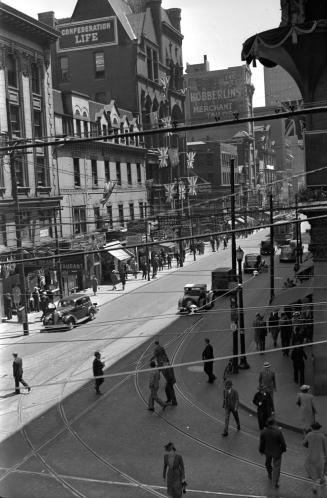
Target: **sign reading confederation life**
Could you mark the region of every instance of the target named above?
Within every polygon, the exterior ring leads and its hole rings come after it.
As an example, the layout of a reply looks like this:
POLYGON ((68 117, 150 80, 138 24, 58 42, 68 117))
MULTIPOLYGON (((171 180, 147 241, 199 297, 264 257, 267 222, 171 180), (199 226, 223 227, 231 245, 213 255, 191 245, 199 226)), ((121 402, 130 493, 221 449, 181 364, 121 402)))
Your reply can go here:
POLYGON ((72 50, 78 50, 108 45, 117 44, 117 27, 116 16, 104 18, 88 20, 58 25, 57 29, 60 31, 61 35, 59 39, 59 51, 72 50))

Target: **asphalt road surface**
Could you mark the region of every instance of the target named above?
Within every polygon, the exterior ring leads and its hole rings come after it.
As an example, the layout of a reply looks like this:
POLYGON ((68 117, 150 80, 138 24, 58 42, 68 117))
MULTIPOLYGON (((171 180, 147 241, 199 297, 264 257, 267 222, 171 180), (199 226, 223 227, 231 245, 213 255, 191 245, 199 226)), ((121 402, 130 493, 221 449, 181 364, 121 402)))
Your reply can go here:
MULTIPOLYGON (((305 478, 304 461, 300 435, 284 431, 288 446, 282 465, 281 488, 273 491, 266 476, 263 458, 258 452, 258 433, 256 421, 241 410, 241 431, 237 432, 232 421, 229 438, 221 438, 223 423, 222 398, 222 372, 227 360, 215 363, 216 382, 213 386, 207 383, 201 364, 176 368, 178 407, 168 406, 164 412, 158 406, 154 413, 147 411, 148 373, 127 373, 147 367, 153 350, 153 335, 159 333, 173 364, 200 360, 205 337, 211 337, 216 356, 231 355, 231 341, 229 302, 227 298, 218 299, 212 310, 194 316, 177 316, 177 301, 185 284, 192 282, 210 283, 210 269, 220 266, 230 266, 230 249, 212 254, 198 262, 140 288, 103 307, 95 321, 81 326, 71 332, 35 335, 22 343, 19 350, 27 366, 25 374, 32 387, 32 394, 11 397, 5 394, 1 400, 0 494, 2 498, 71 498, 142 498, 166 495, 162 472, 164 444, 172 440, 184 458, 189 497, 260 497, 273 496, 300 498, 310 497, 310 482, 305 478), (93 353, 98 348, 106 359, 107 374, 122 373, 105 379, 102 396, 96 396, 90 377, 93 353)), ((254 278, 250 276, 244 285, 245 325, 250 327, 256 308, 267 305, 269 294, 269 274, 262 274, 254 278)), ((257 250, 262 233, 241 241, 245 253, 257 250)), ((287 265, 280 266, 276 264, 276 281, 280 287, 287 265)), ((6 346, 0 353, 10 355, 12 347, 6 346)), ((252 341, 252 334, 247 333, 247 341, 252 341)), ((160 394, 164 397, 162 380, 160 394)))

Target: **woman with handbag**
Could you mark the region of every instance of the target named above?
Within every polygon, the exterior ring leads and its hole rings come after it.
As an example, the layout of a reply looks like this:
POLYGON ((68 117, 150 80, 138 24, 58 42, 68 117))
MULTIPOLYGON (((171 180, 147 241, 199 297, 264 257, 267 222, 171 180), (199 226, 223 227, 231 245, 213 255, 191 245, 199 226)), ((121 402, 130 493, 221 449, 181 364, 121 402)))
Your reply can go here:
POLYGON ((176 449, 173 443, 169 442, 165 447, 166 453, 164 457, 163 477, 166 481, 167 478, 167 495, 172 498, 181 498, 183 493, 187 492, 186 491, 185 473, 183 460, 182 456, 176 453, 176 449))

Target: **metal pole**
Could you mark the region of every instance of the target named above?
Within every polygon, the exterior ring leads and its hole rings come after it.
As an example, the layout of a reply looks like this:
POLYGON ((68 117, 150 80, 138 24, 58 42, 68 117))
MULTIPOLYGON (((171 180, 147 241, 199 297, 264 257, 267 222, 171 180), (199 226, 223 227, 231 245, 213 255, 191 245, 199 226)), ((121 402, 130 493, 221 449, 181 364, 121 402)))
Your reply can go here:
POLYGON ((151 280, 150 273, 150 262, 149 255, 148 236, 148 231, 149 225, 148 227, 147 212, 147 203, 145 203, 145 217, 146 239, 146 258, 147 276, 147 280, 149 281, 151 280))
POLYGON ((273 196, 272 191, 269 195, 270 205, 270 305, 273 300, 275 296, 274 283, 274 230, 273 225, 274 221, 273 206, 273 196))
POLYGON ((238 304, 239 312, 239 322, 240 344, 240 352, 241 356, 239 368, 244 369, 249 369, 250 365, 248 364, 247 359, 245 355, 246 350, 245 347, 245 337, 244 316, 243 293, 242 267, 242 261, 238 259, 238 273, 239 289, 238 287, 239 295, 239 300, 238 304))
POLYGON ((300 239, 299 234, 298 212, 298 195, 296 192, 295 197, 295 204, 296 222, 296 262, 298 266, 300 262, 300 253, 299 255, 300 250, 300 246, 299 239, 300 239))
POLYGON ((231 185, 231 226, 232 230, 231 245, 232 269, 234 278, 236 281, 236 247, 235 224, 235 159, 231 157, 230 164, 230 173, 231 177, 230 181, 231 185))
POLYGON ((233 334, 233 358, 232 362, 233 366, 233 373, 236 374, 238 373, 238 315, 237 292, 234 292, 230 299, 231 307, 231 327, 233 334))
MULTIPOLYGON (((22 245, 21 226, 18 192, 17 183, 15 163, 15 152, 11 151, 10 154, 10 166, 12 189, 12 197, 14 202, 15 218, 16 239, 17 243, 17 249, 20 253, 20 258, 22 261, 24 257, 22 245)), ((22 313, 23 331, 24 335, 29 335, 28 312, 28 303, 26 286, 25 275, 25 270, 23 260, 19 265, 19 272, 21 292, 22 300, 22 304, 24 308, 24 312, 22 313)))

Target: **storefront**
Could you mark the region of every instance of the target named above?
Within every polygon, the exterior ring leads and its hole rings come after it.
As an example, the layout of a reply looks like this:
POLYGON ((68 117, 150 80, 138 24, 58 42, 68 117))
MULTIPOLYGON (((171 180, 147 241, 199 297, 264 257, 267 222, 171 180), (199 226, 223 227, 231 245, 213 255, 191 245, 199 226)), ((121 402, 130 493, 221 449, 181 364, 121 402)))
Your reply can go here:
POLYGON ((108 243, 103 247, 104 251, 102 253, 102 269, 103 279, 105 283, 111 283, 111 276, 112 270, 116 270, 119 274, 119 271, 123 265, 128 264, 134 259, 134 254, 130 251, 122 246, 119 241, 113 241, 108 243))
POLYGON ((70 257, 66 257, 62 258, 61 263, 61 273, 63 289, 63 294, 68 295, 81 290, 85 288, 84 261, 84 255, 83 254, 70 257))

